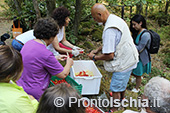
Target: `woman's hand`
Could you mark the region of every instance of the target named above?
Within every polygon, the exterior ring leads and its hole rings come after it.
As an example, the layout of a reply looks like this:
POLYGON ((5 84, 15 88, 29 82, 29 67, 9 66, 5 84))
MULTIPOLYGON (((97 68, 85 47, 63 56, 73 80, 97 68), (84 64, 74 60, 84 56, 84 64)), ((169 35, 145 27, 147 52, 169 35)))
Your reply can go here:
POLYGON ((55 56, 56 59, 60 61, 65 61, 67 59, 67 55, 58 55, 60 56, 55 56))
POLYGON ((73 46, 73 48, 71 49, 76 50, 82 50, 80 51, 84 50, 84 49, 77 46, 73 46))
POLYGON ((69 57, 68 51, 67 53, 67 58, 66 62, 71 66, 73 65, 73 59, 69 57))

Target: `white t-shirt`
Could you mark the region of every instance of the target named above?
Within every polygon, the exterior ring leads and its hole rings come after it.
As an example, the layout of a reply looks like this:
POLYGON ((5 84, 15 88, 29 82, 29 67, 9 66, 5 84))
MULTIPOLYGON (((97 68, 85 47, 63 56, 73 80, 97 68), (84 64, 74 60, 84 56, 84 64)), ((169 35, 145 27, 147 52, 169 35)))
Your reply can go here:
POLYGON ((60 41, 63 40, 64 34, 64 25, 60 30, 59 28, 59 33, 57 34, 58 42, 62 42, 60 41))
MULTIPOLYGON (((116 51, 116 47, 119 43, 121 39, 121 35, 122 35, 121 31, 117 30, 119 29, 111 28, 109 28, 104 31, 106 32, 104 32, 102 37, 103 41, 102 53, 105 54, 112 53, 116 51)), ((137 67, 137 64, 134 65, 123 71, 123 72, 127 72, 137 67)))
MULTIPOLYGON (((37 39, 36 38, 33 34, 33 30, 34 29, 30 30, 21 34, 16 37, 16 39, 20 41, 24 44, 28 41, 33 39, 37 39)), ((64 27, 61 27, 63 28, 59 29, 59 34, 58 32, 57 37, 59 42, 63 39, 64 33, 64 27)), ((51 44, 47 46, 47 49, 51 51, 55 56, 59 55, 59 54, 54 48, 52 44, 51 44)))
MULTIPOLYGON (((57 34, 58 42, 62 42, 60 41, 63 40, 64 34, 64 25, 60 30, 59 28, 59 33, 57 34)), ((58 56, 59 54, 55 49, 51 43, 48 47, 47 45, 47 49, 51 51, 55 56, 58 56)))
POLYGON ((33 34, 33 30, 29 30, 29 31, 23 33, 17 36, 16 39, 20 41, 24 44, 28 41, 33 39, 37 39, 36 38, 33 34))

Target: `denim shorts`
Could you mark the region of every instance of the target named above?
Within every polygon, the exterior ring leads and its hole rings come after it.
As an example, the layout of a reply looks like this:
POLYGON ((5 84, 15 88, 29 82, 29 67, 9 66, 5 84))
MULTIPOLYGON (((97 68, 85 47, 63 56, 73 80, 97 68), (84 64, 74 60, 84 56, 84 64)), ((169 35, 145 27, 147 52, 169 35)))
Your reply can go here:
POLYGON ((113 73, 110 86, 110 90, 113 92, 121 92, 125 91, 130 77, 132 71, 127 71, 129 72, 115 72, 113 73))
POLYGON ((21 43, 23 42, 20 43, 16 41, 16 40, 15 38, 12 42, 12 44, 13 48, 19 51, 19 53, 22 48, 23 46, 21 43))

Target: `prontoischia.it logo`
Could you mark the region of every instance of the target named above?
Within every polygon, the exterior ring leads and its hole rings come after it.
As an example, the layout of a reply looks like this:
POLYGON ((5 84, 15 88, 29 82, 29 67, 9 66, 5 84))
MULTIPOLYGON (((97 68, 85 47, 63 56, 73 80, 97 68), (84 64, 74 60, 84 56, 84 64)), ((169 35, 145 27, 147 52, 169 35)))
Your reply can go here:
MULTIPOLYGON (((148 99, 143 99, 140 97, 136 98, 138 99, 134 99, 131 97, 128 99, 124 99, 121 101, 118 99, 114 99, 113 101, 113 97, 110 97, 110 99, 100 99, 102 98, 94 99, 89 99, 85 97, 80 98, 82 99, 78 99, 75 97, 69 97, 69 107, 72 107, 72 104, 77 103, 79 108, 82 104, 85 107, 89 107, 87 106, 93 107, 91 106, 100 107, 121 107, 119 106, 126 107, 160 107, 159 104, 159 99, 155 98, 154 97, 152 104, 153 102, 152 106, 149 106, 149 102, 148 99)), ((65 101, 62 97, 58 97, 54 99, 54 105, 57 107, 63 107, 65 103, 65 101)))

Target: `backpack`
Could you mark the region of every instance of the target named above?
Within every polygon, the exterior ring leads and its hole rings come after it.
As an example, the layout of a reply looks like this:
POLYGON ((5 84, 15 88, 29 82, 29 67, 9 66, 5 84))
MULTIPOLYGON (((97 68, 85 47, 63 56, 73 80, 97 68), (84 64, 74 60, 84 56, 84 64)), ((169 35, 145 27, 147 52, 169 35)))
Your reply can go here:
POLYGON ((152 30, 144 30, 140 36, 139 40, 140 39, 141 39, 142 34, 145 32, 149 32, 151 36, 151 41, 150 48, 146 48, 147 50, 150 54, 154 54, 158 53, 158 52, 160 45, 160 37, 157 33, 152 30))

